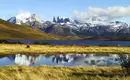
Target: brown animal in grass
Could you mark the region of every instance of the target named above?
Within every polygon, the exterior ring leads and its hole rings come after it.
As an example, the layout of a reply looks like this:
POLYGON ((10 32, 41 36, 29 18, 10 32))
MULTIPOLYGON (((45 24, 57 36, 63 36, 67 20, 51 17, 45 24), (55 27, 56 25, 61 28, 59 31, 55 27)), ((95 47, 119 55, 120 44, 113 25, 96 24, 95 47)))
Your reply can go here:
POLYGON ((30 45, 26 45, 26 48, 30 48, 30 45))

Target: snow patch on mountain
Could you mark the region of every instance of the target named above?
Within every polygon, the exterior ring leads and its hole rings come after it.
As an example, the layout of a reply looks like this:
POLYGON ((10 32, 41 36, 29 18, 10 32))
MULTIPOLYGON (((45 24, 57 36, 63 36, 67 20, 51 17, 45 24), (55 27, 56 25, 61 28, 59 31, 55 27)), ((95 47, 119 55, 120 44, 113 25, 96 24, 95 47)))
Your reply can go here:
MULTIPOLYGON (((20 12, 20 13, 16 15, 16 19, 18 19, 18 20, 23 22, 23 23, 27 22, 28 18, 32 17, 30 16, 32 15, 28 12, 20 12)), ((20 23, 20 22, 19 21, 19 23, 20 23)))
POLYGON ((17 24, 22 24, 28 22, 35 22, 33 21, 43 22, 40 20, 40 16, 36 15, 37 14, 32 14, 28 12, 24 12, 26 11, 18 13, 15 17, 12 17, 8 20, 6 21, 14 23, 15 22, 17 24))

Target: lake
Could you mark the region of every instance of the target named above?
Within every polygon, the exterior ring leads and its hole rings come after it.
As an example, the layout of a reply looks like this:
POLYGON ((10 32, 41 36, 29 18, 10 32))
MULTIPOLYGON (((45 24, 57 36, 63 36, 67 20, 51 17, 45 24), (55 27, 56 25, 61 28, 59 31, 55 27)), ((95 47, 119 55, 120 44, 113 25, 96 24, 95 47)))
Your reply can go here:
POLYGON ((17 54, 15 55, 2 56, 4 57, 1 56, 0 61, 0 66, 5 66, 16 65, 23 66, 21 65, 30 66, 39 66, 43 65, 54 66, 120 66, 122 60, 126 59, 126 57, 130 56, 127 54, 119 54, 121 55, 117 54, 36 54, 32 55, 22 54, 17 54))
POLYGON ((39 41, 35 40, 7 40, 10 42, 21 42, 27 44, 34 44, 35 42, 46 43, 57 45, 84 45, 95 46, 102 45, 115 46, 119 45, 122 46, 130 46, 130 41, 109 41, 95 40, 37 40, 39 41))

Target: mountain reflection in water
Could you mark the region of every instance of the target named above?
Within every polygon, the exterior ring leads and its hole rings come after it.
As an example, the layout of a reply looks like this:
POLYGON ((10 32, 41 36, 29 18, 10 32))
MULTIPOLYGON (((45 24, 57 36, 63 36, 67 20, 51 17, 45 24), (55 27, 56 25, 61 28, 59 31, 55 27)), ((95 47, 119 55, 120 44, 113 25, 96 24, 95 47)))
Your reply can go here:
POLYGON ((25 65, 30 66, 36 63, 38 63, 36 62, 40 59, 40 55, 26 55, 22 54, 18 54, 16 55, 8 56, 8 57, 10 60, 15 62, 15 64, 20 65, 18 66, 25 65))
MULTIPOLYGON (((17 54, 15 55, 4 57, 4 61, 8 62, 8 64, 4 65, 1 66, 12 65, 17 65, 22 66, 20 65, 31 66, 38 66, 42 65, 57 66, 119 66, 121 63, 120 55, 116 54, 45 54, 29 55, 21 54, 17 54)), ((1 62, 2 58, 0 58, 0 66, 2 62, 2 60, 1 62)))

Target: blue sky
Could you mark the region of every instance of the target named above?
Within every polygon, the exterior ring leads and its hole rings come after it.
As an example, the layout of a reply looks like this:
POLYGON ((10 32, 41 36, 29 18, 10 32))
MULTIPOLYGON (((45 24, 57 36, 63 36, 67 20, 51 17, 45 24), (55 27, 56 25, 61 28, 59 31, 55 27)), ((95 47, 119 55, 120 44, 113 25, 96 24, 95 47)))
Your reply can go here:
MULTIPOLYGON (((47 20, 52 18, 54 16, 61 16, 74 17, 74 10, 77 10, 79 12, 87 12, 88 8, 89 7, 100 8, 104 8, 116 6, 122 6, 126 7, 130 5, 130 0, 1 0, 0 3, 0 10, 1 10, 0 14, 0 18, 7 19, 12 16, 14 16, 20 11, 27 11, 31 13, 34 13, 40 15, 43 20, 47 20)), ((125 19, 121 19, 124 20, 129 21, 127 20, 129 19, 123 18, 125 19)))

